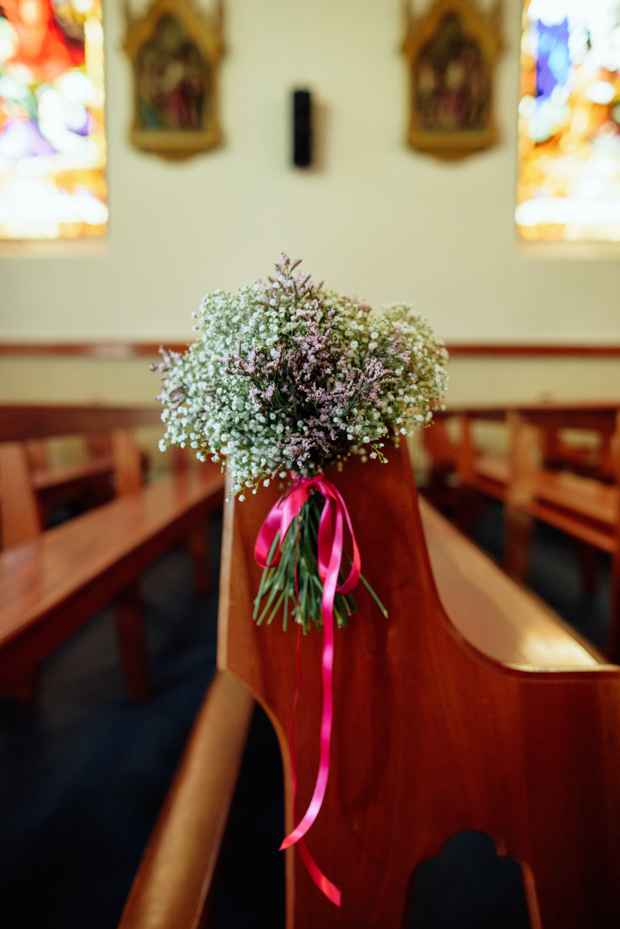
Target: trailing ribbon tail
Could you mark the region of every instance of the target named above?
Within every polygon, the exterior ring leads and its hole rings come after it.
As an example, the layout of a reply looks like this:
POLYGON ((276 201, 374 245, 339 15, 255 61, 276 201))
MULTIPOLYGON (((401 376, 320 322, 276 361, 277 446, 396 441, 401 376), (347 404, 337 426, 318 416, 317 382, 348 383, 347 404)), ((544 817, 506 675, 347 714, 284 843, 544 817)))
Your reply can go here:
MULTIPOLYGON (((305 841, 302 837, 297 843, 302 860, 310 876, 320 890, 331 902, 340 908, 341 902, 341 891, 326 876, 316 864, 307 847, 305 841)), ((297 780, 294 750, 294 723, 297 704, 301 687, 301 657, 300 653, 301 635, 301 625, 298 629, 296 652, 297 680, 289 731, 289 744, 291 748, 291 771, 293 802, 293 813, 295 812, 296 804, 297 780)))
MULTIPOLYGON (((315 864, 303 840, 318 815, 323 802, 329 776, 329 763, 333 710, 333 690, 332 686, 334 643, 334 602, 336 593, 350 594, 360 578, 360 557, 351 522, 344 500, 335 486, 329 481, 321 477, 302 478, 298 487, 272 508, 259 532, 255 547, 255 559, 261 567, 270 567, 278 564, 285 535, 294 517, 300 512, 312 489, 318 490, 326 500, 321 516, 318 534, 318 561, 320 578, 322 583, 323 645, 322 666, 323 701, 320 742, 320 756, 319 769, 311 801, 302 819, 295 828, 284 840, 280 848, 284 849, 299 842, 301 856, 311 877, 322 891, 335 905, 340 906, 340 891, 325 876, 315 864), (341 586, 337 586, 343 551, 345 518, 351 535, 353 548, 352 566, 347 578, 341 586), (277 551, 269 563, 269 552, 278 532, 280 532, 277 551)), ((290 737, 291 759, 294 797, 296 792, 296 776, 292 725, 294 718, 294 709, 290 737)), ((294 704, 295 708, 299 691, 299 664, 298 660, 298 678, 294 704)))

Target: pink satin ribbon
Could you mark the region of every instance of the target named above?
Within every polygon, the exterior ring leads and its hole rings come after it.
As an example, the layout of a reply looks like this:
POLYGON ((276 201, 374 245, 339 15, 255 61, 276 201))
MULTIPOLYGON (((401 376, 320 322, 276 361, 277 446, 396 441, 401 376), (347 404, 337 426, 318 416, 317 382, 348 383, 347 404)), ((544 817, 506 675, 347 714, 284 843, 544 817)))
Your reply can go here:
MULTIPOLYGON (((333 709, 332 679, 334 644, 334 601, 336 593, 348 594, 355 588, 360 576, 360 557, 351 522, 344 500, 335 486, 323 477, 302 478, 289 494, 271 509, 258 534, 255 546, 255 559, 262 568, 278 565, 282 544, 291 522, 301 509, 313 490, 321 493, 326 501, 320 519, 318 535, 318 556, 319 574, 322 584, 323 645, 322 664, 323 704, 321 727, 319 769, 311 801, 301 821, 284 840, 280 848, 284 849, 298 843, 302 859, 311 877, 324 894, 336 905, 340 906, 341 894, 338 888, 328 880, 312 859, 303 838, 314 822, 322 806, 329 775, 329 762, 333 709), (348 577, 341 586, 337 586, 343 551, 345 519, 350 532, 353 548, 353 561, 348 577), (270 563, 269 552, 279 531, 278 547, 270 563)), ((294 700, 289 739, 290 743, 293 793, 293 808, 296 794, 296 775, 293 734, 294 715, 299 693, 300 679, 299 638, 298 641, 297 666, 297 686, 294 700)))

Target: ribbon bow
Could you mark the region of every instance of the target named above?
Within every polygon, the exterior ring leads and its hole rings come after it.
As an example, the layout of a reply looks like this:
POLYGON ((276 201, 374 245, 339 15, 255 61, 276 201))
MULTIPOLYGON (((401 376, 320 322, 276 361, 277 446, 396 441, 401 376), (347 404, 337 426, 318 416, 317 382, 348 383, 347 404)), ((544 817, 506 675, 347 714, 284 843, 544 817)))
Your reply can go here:
MULTIPOLYGON (((321 871, 312 859, 303 838, 314 822, 322 806, 329 775, 329 763, 333 710, 332 680, 334 645, 334 602, 336 593, 348 594, 354 589, 360 577, 360 557, 349 514, 342 496, 333 484, 321 476, 310 478, 301 478, 298 485, 271 509, 258 534, 255 546, 255 561, 264 568, 279 564, 283 541, 293 519, 301 510, 312 491, 319 491, 326 500, 320 519, 318 534, 318 562, 320 579, 323 585, 322 601, 323 633, 322 673, 323 695, 319 769, 311 801, 302 819, 282 843, 281 850, 298 843, 302 859, 311 877, 324 894, 336 905, 340 906, 341 892, 321 871), (350 532, 353 548, 353 560, 349 575, 341 586, 337 587, 343 549, 345 519, 350 532), (270 563, 268 554, 279 531, 278 547, 270 563)), ((293 733, 294 716, 300 687, 300 662, 298 637, 297 656, 297 686, 294 700, 289 739, 290 743, 294 810, 297 785, 293 733)))

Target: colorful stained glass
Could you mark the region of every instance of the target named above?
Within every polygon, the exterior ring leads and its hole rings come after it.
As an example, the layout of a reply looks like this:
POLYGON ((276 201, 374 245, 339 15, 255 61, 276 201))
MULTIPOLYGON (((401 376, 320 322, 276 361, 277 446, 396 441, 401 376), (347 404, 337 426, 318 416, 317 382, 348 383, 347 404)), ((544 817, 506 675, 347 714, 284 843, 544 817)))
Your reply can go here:
POLYGON ((101 18, 101 0, 0 0, 0 239, 51 239, 101 236, 106 232, 107 222, 105 167, 103 37, 101 18))
POLYGON ((519 109, 519 169, 516 218, 520 236, 526 240, 620 241, 620 0, 525 0, 521 53, 521 91, 519 109))

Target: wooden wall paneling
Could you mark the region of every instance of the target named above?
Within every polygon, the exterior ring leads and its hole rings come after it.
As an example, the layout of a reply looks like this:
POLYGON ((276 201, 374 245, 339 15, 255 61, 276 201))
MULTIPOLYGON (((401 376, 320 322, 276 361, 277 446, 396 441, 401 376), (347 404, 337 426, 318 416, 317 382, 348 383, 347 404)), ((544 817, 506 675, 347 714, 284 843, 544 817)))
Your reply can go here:
MULTIPOLYGON (((464 830, 480 830, 491 836, 498 851, 522 862, 537 897, 540 920, 532 903, 532 926, 556 929, 616 929, 620 913, 620 669, 527 672, 490 660, 465 642, 447 618, 437 596, 424 541, 411 471, 404 451, 390 454, 389 466, 351 461, 342 472, 329 475, 346 498, 362 554, 363 571, 386 604, 390 616, 386 621, 362 587, 355 592, 359 610, 345 630, 337 630, 334 673, 335 711, 331 773, 323 808, 306 841, 320 868, 342 889, 343 907, 337 910, 314 886, 293 849, 287 851, 288 929, 402 929, 412 872, 421 861, 439 855, 447 839, 464 830)), ((292 828, 290 760, 287 739, 295 681, 295 633, 284 634, 278 623, 258 629, 251 619, 252 601, 261 574, 252 557, 256 533, 279 492, 275 486, 244 502, 227 503, 223 555, 219 666, 242 679, 268 712, 280 740, 286 782, 286 828, 292 828)), ((302 641, 302 685, 295 734, 299 784, 297 816, 306 808, 317 772, 321 702, 321 636, 313 631, 302 641)))
POLYGON ((503 356, 538 357, 611 357, 620 356, 620 345, 555 344, 517 343, 448 343, 446 346, 451 356, 468 356, 499 357, 503 356))

